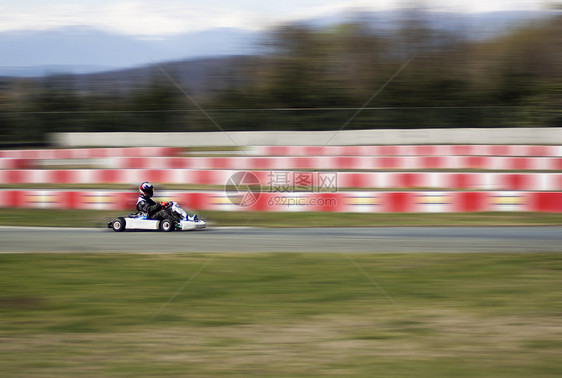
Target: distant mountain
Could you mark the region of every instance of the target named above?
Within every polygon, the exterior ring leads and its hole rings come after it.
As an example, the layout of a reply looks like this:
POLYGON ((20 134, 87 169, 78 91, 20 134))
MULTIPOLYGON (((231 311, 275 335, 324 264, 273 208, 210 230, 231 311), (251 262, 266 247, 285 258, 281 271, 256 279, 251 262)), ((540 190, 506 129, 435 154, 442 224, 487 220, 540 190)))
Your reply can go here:
MULTIPOLYGON (((116 70, 147 65, 157 62, 256 54, 260 52, 259 40, 263 38, 267 32, 254 32, 233 28, 221 28, 154 39, 143 39, 132 36, 107 32, 89 27, 66 27, 47 31, 7 32, 0 33, 0 76, 33 77, 62 73, 81 74, 116 70)), ((419 18, 431 27, 448 31, 461 33, 470 39, 484 39, 503 33, 526 22, 544 19, 555 12, 524 12, 518 11, 475 13, 431 12, 404 12, 397 11, 375 12, 356 12, 350 11, 328 17, 304 20, 299 23, 313 27, 324 27, 356 20, 368 21, 375 28, 387 32, 397 28, 405 17, 419 18)))
POLYGON ((61 74, 69 74, 78 75, 95 73, 100 72, 108 72, 118 70, 121 68, 114 66, 82 65, 78 64, 74 65, 70 64, 59 64, 57 65, 46 65, 24 66, 0 66, 0 77, 12 77, 29 78, 38 77, 61 74))
POLYGON ((236 86, 243 83, 232 81, 236 80, 243 80, 244 75, 234 72, 254 64, 259 64, 259 58, 254 56, 228 56, 224 57, 198 58, 169 62, 152 64, 128 69, 74 76, 75 84, 79 89, 102 92, 109 91, 127 91, 138 87, 142 87, 154 77, 167 82, 171 85, 178 85, 191 94, 196 95, 206 94, 215 90, 221 90, 229 86, 236 86), (170 82, 167 77, 171 77, 174 82, 170 82))
POLYGON ((0 76, 40 76, 47 74, 67 73, 80 74, 125 68, 149 64, 155 61, 165 61, 210 56, 224 56, 249 54, 255 52, 254 45, 257 34, 243 30, 227 28, 215 29, 201 32, 181 34, 163 39, 141 39, 131 36, 110 33, 91 28, 77 27, 67 27, 48 31, 39 31, 0 33, 0 76))

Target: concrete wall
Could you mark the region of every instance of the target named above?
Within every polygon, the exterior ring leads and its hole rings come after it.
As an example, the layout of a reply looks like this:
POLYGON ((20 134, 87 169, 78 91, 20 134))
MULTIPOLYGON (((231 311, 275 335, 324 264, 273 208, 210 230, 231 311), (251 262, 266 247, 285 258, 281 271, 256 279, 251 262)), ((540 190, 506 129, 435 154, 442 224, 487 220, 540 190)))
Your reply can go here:
POLYGON ((414 144, 562 144, 562 128, 496 128, 494 129, 423 129, 403 130, 391 129, 369 130, 317 131, 260 131, 252 132, 246 131, 179 133, 125 133, 121 132, 107 133, 58 133, 52 134, 52 141, 59 147, 120 147, 147 146, 170 147, 223 146, 278 145, 387 145, 414 144))

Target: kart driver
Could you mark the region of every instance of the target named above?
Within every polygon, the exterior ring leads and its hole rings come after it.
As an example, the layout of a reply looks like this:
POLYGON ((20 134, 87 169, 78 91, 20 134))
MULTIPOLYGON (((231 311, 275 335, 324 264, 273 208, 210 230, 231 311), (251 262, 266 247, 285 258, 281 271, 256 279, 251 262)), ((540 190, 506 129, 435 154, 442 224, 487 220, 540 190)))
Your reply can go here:
POLYGON ((154 189, 153 185, 149 182, 143 182, 139 187, 140 196, 139 197, 136 205, 137 211, 139 211, 147 213, 147 218, 155 220, 162 220, 167 218, 171 218, 177 221, 179 220, 178 218, 170 209, 172 205, 172 202, 163 202, 157 203, 151 198, 154 193, 154 189))

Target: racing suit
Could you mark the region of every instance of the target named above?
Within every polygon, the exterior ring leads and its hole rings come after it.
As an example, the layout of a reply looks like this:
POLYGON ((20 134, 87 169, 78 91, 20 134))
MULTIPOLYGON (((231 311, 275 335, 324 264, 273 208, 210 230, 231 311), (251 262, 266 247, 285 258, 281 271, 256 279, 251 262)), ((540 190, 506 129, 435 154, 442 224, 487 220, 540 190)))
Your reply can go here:
POLYGON ((164 207, 159 203, 156 202, 149 197, 141 195, 137 200, 137 204, 136 205, 137 211, 146 212, 148 219, 158 220, 162 220, 168 218, 177 221, 180 219, 165 207, 164 207))

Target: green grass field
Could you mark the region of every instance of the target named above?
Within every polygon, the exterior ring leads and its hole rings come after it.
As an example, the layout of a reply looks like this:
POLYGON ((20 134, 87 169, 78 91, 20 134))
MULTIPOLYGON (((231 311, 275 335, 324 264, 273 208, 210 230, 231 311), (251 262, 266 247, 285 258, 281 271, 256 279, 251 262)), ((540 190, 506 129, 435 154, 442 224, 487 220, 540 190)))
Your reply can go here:
MULTIPOLYGON (((204 211, 198 213, 200 217, 208 222, 211 227, 218 226, 291 227, 352 227, 375 226, 493 226, 508 225, 512 226, 533 225, 562 225, 562 213, 499 212, 457 213, 390 213, 384 214, 368 213, 287 212, 283 213, 261 212, 228 212, 204 211)), ((38 226, 61 227, 105 227, 108 221, 115 217, 127 215, 128 211, 119 210, 113 211, 37 209, 20 209, 0 208, 0 226, 38 226)))
POLYGON ((0 375, 24 377, 113 377, 126 376, 263 377, 556 377, 562 369, 562 255, 553 253, 519 254, 283 254, 146 254, 0 254, 0 375))

